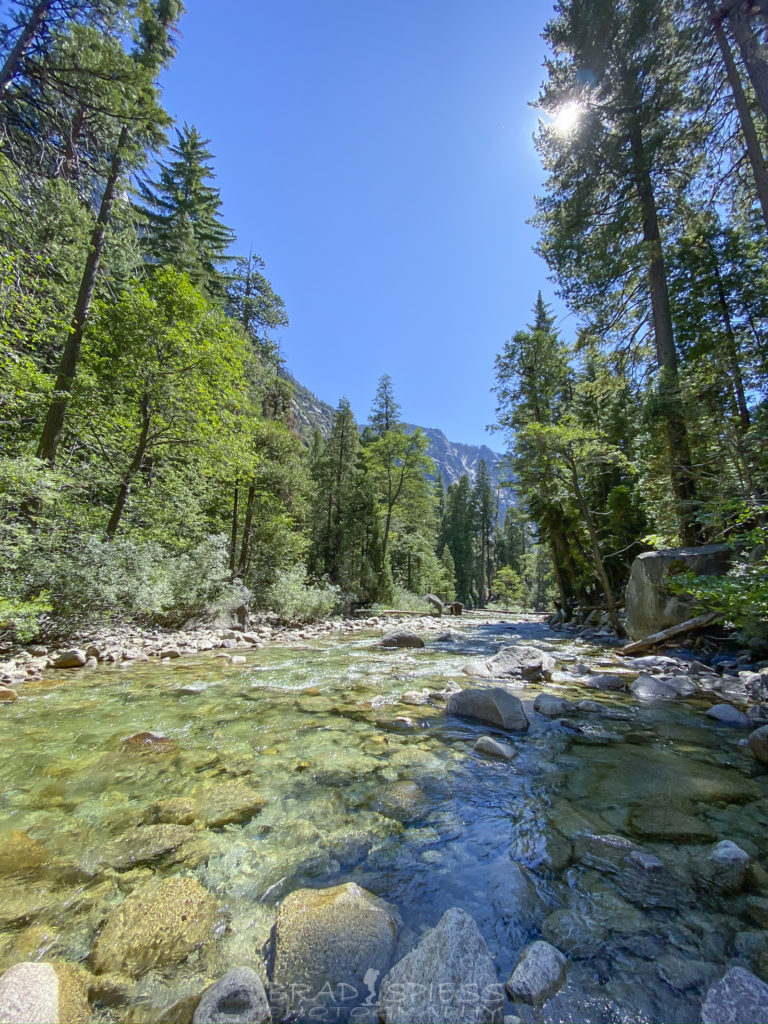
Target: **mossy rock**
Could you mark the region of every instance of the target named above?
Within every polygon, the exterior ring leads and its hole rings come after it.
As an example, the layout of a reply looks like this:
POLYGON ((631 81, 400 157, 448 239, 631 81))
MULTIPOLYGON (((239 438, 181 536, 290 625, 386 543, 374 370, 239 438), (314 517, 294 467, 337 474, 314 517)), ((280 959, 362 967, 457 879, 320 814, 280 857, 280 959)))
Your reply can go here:
POLYGON ((135 978, 147 971, 183 961, 191 952, 211 940, 218 907, 212 896, 195 878, 176 877, 162 880, 153 880, 143 883, 127 897, 125 901, 110 914, 96 940, 91 955, 91 962, 96 973, 127 974, 135 978))
POLYGON ((215 784, 197 796, 198 810, 198 818, 209 828, 219 828, 229 824, 241 824, 247 822, 262 810, 267 801, 260 794, 242 782, 235 780, 215 784))
POLYGON ((320 890, 300 889, 290 894, 281 904, 273 931, 273 946, 269 974, 275 990, 282 993, 292 1003, 272 1009, 276 1016, 305 1015, 316 1003, 303 1005, 299 994, 304 993, 313 1000, 323 991, 331 994, 345 984, 364 994, 368 991, 364 979, 370 970, 379 971, 381 976, 387 971, 393 955, 399 919, 391 907, 355 883, 346 884, 320 890))
POLYGON ((99 860, 100 865, 114 868, 119 871, 161 862, 165 864, 183 864, 192 868, 206 859, 210 852, 210 842, 194 829, 187 826, 167 824, 157 824, 138 827, 108 842, 105 846, 99 860))
POLYGON ((0 876, 6 877, 12 875, 33 873, 49 861, 49 854, 41 844, 31 838, 25 831, 13 830, 0 835, 0 876))

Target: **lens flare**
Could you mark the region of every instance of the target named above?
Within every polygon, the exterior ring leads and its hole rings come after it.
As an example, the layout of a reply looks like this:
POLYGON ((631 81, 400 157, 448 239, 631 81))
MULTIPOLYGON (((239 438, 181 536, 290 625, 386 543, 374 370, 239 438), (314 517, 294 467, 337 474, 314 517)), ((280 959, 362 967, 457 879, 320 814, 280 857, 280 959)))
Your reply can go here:
POLYGON ((552 119, 552 124, 555 131, 560 135, 567 136, 573 133, 578 125, 583 111, 582 105, 575 101, 568 101, 556 110, 552 119))

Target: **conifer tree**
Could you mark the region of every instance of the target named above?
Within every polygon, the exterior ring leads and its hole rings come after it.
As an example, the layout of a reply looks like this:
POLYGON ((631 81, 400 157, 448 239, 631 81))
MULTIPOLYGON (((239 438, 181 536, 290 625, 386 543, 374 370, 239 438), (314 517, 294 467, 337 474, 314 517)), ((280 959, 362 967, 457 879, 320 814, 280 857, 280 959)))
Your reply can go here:
MULTIPOLYGON (((170 265, 183 272, 211 298, 223 301, 227 282, 224 269, 230 260, 227 252, 235 238, 234 232, 222 222, 220 214, 221 200, 219 190, 211 184, 215 177, 212 166, 213 155, 208 148, 209 140, 203 139, 195 127, 185 124, 177 133, 176 143, 168 149, 171 159, 160 163, 157 181, 146 181, 139 186, 142 203, 138 210, 145 221, 143 245, 149 262, 158 265, 170 265)), ((254 322, 254 309, 249 306, 246 312, 249 322, 254 322)))

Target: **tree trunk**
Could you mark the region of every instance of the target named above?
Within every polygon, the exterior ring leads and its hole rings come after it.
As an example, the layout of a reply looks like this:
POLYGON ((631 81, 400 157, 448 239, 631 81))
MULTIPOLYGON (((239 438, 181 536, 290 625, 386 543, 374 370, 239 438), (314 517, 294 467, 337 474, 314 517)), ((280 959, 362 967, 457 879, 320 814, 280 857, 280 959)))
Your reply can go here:
POLYGON ((486 551, 486 536, 484 528, 482 526, 480 531, 481 539, 480 572, 479 592, 478 599, 479 607, 484 609, 486 602, 485 575, 486 551))
POLYGON ((602 587, 611 623, 618 637, 622 638, 626 636, 624 629, 618 617, 618 612, 612 589, 604 564, 600 547, 599 539, 592 515, 583 496, 575 463, 566 456, 566 460, 571 476, 575 496, 586 528, 590 539, 591 550, 596 571, 602 587))
POLYGON ((764 57, 759 39, 750 22, 750 12, 743 0, 732 0, 722 8, 722 13, 727 19, 729 27, 737 43, 759 105, 768 125, 768 62, 764 57))
POLYGON ((90 242, 90 248, 80 285, 70 332, 67 338, 59 365, 53 398, 50 403, 36 456, 54 466, 58 446, 78 365, 80 350, 89 313, 96 281, 102 259, 116 186, 122 170, 124 153, 128 138, 128 129, 125 125, 121 131, 90 242))
POLYGON ((42 27, 49 10, 53 5, 54 0, 42 0, 34 8, 28 20, 21 30, 18 39, 6 58, 0 71, 0 100, 4 97, 18 69, 20 62, 42 27))
POLYGON ((242 577, 246 575, 250 560, 250 548, 253 513, 255 498, 256 482, 254 479, 249 486, 246 504, 246 510, 244 519, 243 532, 238 570, 238 574, 242 577))
POLYGON ((713 252, 713 268, 718 296, 718 300, 721 308, 725 330, 726 345, 725 345, 733 390, 736 402, 739 420, 742 432, 746 432, 750 426, 750 418, 738 354, 735 336, 733 331, 730 310, 716 255, 713 252))
POLYGON ((138 442, 132 459, 122 479, 116 502, 106 530, 107 539, 112 539, 117 532, 130 492, 133 479, 140 469, 145 455, 149 446, 149 433, 151 421, 151 409, 148 397, 144 396, 141 404, 142 426, 138 442))
POLYGON ((680 392, 677 354, 675 346, 667 280, 653 186, 642 136, 638 113, 630 121, 630 139, 634 176, 642 215, 643 237, 649 253, 647 271, 652 310, 655 344, 660 375, 659 384, 659 395, 666 428, 669 451, 671 481, 675 499, 681 540, 684 545, 694 545, 701 537, 694 516, 696 492, 686 425, 680 406, 680 392))
POLYGON ((238 532, 239 479, 236 479, 234 487, 230 545, 229 560, 229 567, 231 575, 234 579, 236 560, 236 551, 238 532))
POLYGON ((716 40, 722 56, 745 142, 747 153, 751 166, 764 222, 768 231, 768 170, 750 108, 728 40, 713 0, 706 0, 707 6, 716 40))

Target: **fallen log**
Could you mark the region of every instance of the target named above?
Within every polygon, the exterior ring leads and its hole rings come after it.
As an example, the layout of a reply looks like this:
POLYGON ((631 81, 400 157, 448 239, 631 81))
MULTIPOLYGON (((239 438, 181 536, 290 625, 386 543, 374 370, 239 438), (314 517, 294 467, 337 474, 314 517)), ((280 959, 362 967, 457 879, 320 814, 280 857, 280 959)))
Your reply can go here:
POLYGON ((622 655, 632 655, 656 646, 663 643, 667 640, 672 639, 703 628, 722 619, 722 612, 712 611, 683 622, 624 646, 618 653, 622 655))

